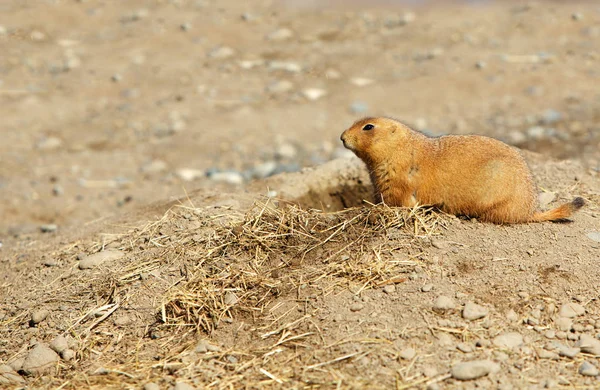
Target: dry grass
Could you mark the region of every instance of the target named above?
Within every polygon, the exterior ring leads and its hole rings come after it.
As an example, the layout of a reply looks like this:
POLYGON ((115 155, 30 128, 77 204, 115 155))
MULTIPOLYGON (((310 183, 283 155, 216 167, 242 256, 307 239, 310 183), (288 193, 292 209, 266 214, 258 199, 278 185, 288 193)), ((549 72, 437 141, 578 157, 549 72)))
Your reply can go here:
MULTIPOLYGON (((135 387, 152 379, 177 377, 210 388, 259 388, 270 386, 286 388, 310 385, 318 387, 337 387, 350 382, 360 385, 360 379, 350 379, 340 364, 367 356, 368 350, 352 350, 350 339, 331 342, 315 322, 314 300, 349 290, 357 295, 370 288, 403 282, 416 265, 422 238, 438 233, 448 219, 422 206, 411 209, 391 208, 381 205, 329 213, 286 205, 268 199, 258 203, 244 215, 185 206, 174 207, 159 220, 119 236, 104 236, 102 240, 85 247, 86 253, 117 247, 127 253, 127 259, 93 272, 84 278, 73 277, 57 278, 52 284, 53 302, 72 302, 79 299, 78 310, 62 333, 77 341, 78 369, 73 371, 63 362, 59 374, 48 383, 65 388, 94 387, 135 387), (219 346, 200 352, 195 350, 199 337, 213 338, 219 346), (132 324, 124 328, 115 327, 113 320, 123 313, 135 317, 132 324), (235 326, 236 339, 223 340, 222 324, 235 326)), ((78 244, 65 249, 63 257, 71 260, 84 245, 78 244)), ((380 341, 354 338, 353 342, 369 345, 380 341)))

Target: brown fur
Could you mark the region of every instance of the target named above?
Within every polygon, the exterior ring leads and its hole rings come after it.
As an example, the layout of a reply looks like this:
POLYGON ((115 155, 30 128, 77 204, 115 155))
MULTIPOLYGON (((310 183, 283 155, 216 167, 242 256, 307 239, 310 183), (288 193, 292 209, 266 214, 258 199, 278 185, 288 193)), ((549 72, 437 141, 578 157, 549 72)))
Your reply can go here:
POLYGON ((377 201, 393 206, 433 205, 448 213, 476 217, 483 221, 498 223, 515 223, 565 220, 585 204, 582 198, 577 198, 571 202, 545 212, 537 212, 538 202, 537 191, 527 164, 517 149, 497 140, 482 136, 445 136, 437 138, 430 138, 392 119, 384 118, 365 118, 356 122, 341 135, 345 147, 352 151, 367 164, 375 190, 377 201), (375 127, 371 130, 362 130, 367 123, 375 127))

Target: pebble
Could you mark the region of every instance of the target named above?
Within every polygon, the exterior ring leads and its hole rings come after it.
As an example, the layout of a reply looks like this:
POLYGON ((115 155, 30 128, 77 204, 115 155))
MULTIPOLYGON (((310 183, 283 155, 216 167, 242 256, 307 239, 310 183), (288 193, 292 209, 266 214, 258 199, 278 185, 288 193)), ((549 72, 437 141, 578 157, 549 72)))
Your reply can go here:
POLYGON ((556 194, 551 192, 541 192, 538 197, 539 201, 539 205, 542 209, 544 208, 554 200, 556 196, 556 194))
POLYGON ((160 389, 159 385, 153 382, 148 382, 150 383, 146 383, 143 387, 143 390, 160 390, 160 389))
POLYGON ((561 331, 565 332, 570 330, 572 326, 573 321, 569 318, 563 317, 561 317, 557 319, 556 318, 555 323, 556 327, 561 331))
POLYGON ((235 293, 230 291, 226 293, 224 297, 224 303, 229 306, 232 306, 238 303, 239 299, 235 293))
POLYGON ((468 343, 461 343, 457 345, 457 349, 464 353, 468 353, 473 352, 474 348, 473 345, 472 345, 468 343))
POLYGON ((162 160, 153 160, 141 166, 140 170, 142 173, 150 175, 165 172, 168 168, 168 166, 166 162, 162 160))
POLYGON ((193 390, 197 389, 195 387, 184 382, 177 382, 174 387, 173 389, 176 390, 193 390))
POLYGON ((199 178, 201 178, 205 176, 205 171, 189 168, 181 168, 183 169, 178 169, 175 173, 181 180, 186 181, 193 181, 199 178))
POLYGON ((545 337, 549 339, 554 339, 556 336, 556 332, 553 330, 547 330, 544 334, 545 337))
POLYGON ((290 39, 294 36, 294 32, 291 30, 287 28, 281 28, 279 29, 274 31, 270 33, 266 36, 267 39, 271 41, 282 41, 290 39))
POLYGON ((68 342, 68 341, 63 335, 59 335, 50 343, 49 347, 57 353, 60 354, 69 347, 68 342))
POLYGON ((432 291, 434 287, 433 284, 427 284, 423 286, 422 285, 421 291, 424 292, 428 292, 432 291))
POLYGON ((472 302, 467 302, 464 307, 462 314, 463 318, 467 320, 474 320, 482 318, 488 315, 489 311, 487 308, 476 304, 472 302))
POLYGON ((586 234, 587 237, 592 240, 596 242, 600 242, 600 232, 590 232, 586 234))
POLYGON ((120 259, 124 257, 125 253, 119 250, 113 249, 108 249, 103 251, 87 256, 80 261, 78 266, 81 270, 94 268, 107 261, 112 261, 120 259))
POLYGON ((368 104, 362 101, 356 101, 352 103, 351 104, 349 109, 351 113, 356 114, 364 114, 368 112, 369 108, 368 104))
POLYGON ((560 358, 559 354, 558 354, 555 352, 550 351, 543 349, 541 349, 537 351, 537 355, 540 359, 559 360, 560 358))
POLYGON ((333 80, 339 80, 342 76, 342 75, 338 70, 331 68, 330 68, 325 71, 325 78, 333 80))
POLYGON ((582 352, 591 354, 596 356, 600 356, 600 340, 590 335, 586 334, 582 334, 579 339, 575 344, 575 348, 576 347, 580 348, 582 352))
POLYGON ((189 23, 185 22, 187 23, 183 23, 180 25, 180 29, 185 32, 190 31, 192 27, 191 23, 189 23))
POLYGON ((357 303, 359 302, 355 303, 350 306, 350 310, 353 312, 357 312, 362 310, 364 307, 365 306, 361 303, 357 303))
POLYGON ((278 167, 277 163, 274 161, 268 161, 261 164, 258 164, 248 171, 247 175, 252 178, 260 179, 268 177, 274 174, 278 167))
POLYGON ((357 78, 352 78, 350 79, 350 83, 356 86, 361 87, 367 86, 373 84, 374 82, 374 80, 368 78, 356 77, 357 78))
POLYGON ((493 344, 498 347, 501 348, 513 349, 523 344, 523 337, 521 334, 514 332, 505 333, 497 336, 493 339, 493 344))
POLYGON ((275 153, 275 157, 278 159, 293 159, 297 156, 298 152, 297 148, 294 145, 290 143, 283 143, 277 146, 275 153))
POLYGON ((67 349, 61 352, 63 353, 59 354, 61 355, 62 359, 66 361, 70 361, 74 359, 76 354, 74 353, 76 352, 71 349, 67 349))
POLYGON ((497 363, 489 360, 474 360, 476 361, 465 362, 454 365, 451 369, 451 374, 453 378, 460 380, 471 380, 479 378, 495 372, 499 371, 500 367, 497 363))
POLYGON ((545 125, 551 125, 561 120, 563 117, 562 113, 553 109, 548 109, 542 113, 541 118, 541 122, 545 125))
POLYGON ((600 375, 600 372, 596 366, 587 361, 584 361, 579 368, 578 372, 582 375, 587 376, 592 376, 594 377, 600 375))
POLYGON ((210 172, 207 176, 211 181, 221 182, 230 184, 237 185, 244 183, 244 178, 241 173, 234 171, 224 171, 222 172, 210 172))
POLYGON ((569 347, 563 344, 559 343, 556 343, 552 345, 554 345, 558 351, 559 355, 562 356, 570 358, 574 358, 580 351, 580 349, 575 347, 569 347))
POLYGON ((55 366, 59 359, 59 355, 47 346, 41 343, 38 343, 30 350, 23 363, 22 370, 28 375, 37 375, 41 374, 55 366))
POLYGON ((36 145, 38 149, 43 150, 54 150, 59 148, 63 145, 63 141, 60 139, 56 137, 46 137, 39 141, 38 141, 37 145, 36 145))
POLYGON ((40 226, 40 231, 43 233, 52 233, 57 231, 58 227, 56 224, 46 224, 40 226))
POLYGON ((396 290, 396 289, 395 285, 391 284, 384 286, 383 290, 385 293, 390 294, 394 293, 396 290))
POLYGON ((42 309, 41 310, 37 310, 32 313, 30 323, 33 325, 40 323, 46 319, 50 313, 48 310, 42 309))
POLYGON ((4 364, 0 364, 0 385, 6 385, 18 383, 20 384, 26 382, 11 366, 4 364))
POLYGON ((225 59, 234 56, 235 52, 235 50, 230 47, 226 46, 220 46, 215 48, 208 53, 209 58, 221 59, 225 59))
POLYGON ((535 140, 540 140, 544 137, 545 133, 545 129, 542 127, 538 126, 534 126, 534 127, 529 128, 526 133, 528 137, 529 138, 535 140))
POLYGON ((435 301, 433 305, 433 309, 436 310, 443 311, 455 309, 456 305, 455 301, 451 298, 446 296, 440 295, 435 301))
POLYGON ((399 352, 399 357, 404 360, 412 360, 416 355, 416 350, 412 348, 409 347, 404 349, 399 352))
POLYGON ((57 184, 53 186, 52 192, 54 196, 60 196, 64 194, 64 190, 62 186, 58 184, 57 184))
POLYGON ((570 302, 563 305, 561 307, 559 311, 559 316, 562 317, 568 318, 572 318, 585 314, 585 308, 581 305, 577 303, 570 302))
POLYGON ((317 88, 307 88, 302 91, 302 95, 307 99, 311 101, 315 101, 321 98, 327 94, 325 90, 317 88))
POLYGON ((122 327, 131 323, 132 321, 130 317, 128 315, 123 314, 119 316, 113 321, 114 326, 122 327))
POLYGON ((277 61, 270 61, 268 64, 268 69, 272 71, 283 70, 281 71, 286 71, 292 73, 298 73, 302 71, 302 66, 299 64, 295 62, 277 61))
POLYGON ((280 94, 284 93, 289 92, 294 89, 294 85, 291 81, 285 80, 279 80, 273 82, 266 87, 266 91, 272 94, 280 94))

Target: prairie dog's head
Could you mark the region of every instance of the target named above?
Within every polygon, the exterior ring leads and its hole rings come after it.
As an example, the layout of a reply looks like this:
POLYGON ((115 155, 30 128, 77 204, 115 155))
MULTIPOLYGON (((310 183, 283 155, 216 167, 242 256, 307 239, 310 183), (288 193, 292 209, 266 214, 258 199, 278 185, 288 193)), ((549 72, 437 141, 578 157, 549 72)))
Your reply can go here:
POLYGON ((380 118, 368 117, 357 121, 349 128, 342 133, 341 139, 345 147, 353 152, 360 158, 366 162, 375 162, 386 158, 386 155, 394 151, 400 151, 403 143, 407 140, 410 130, 405 126, 399 122, 392 119, 379 117, 380 118))

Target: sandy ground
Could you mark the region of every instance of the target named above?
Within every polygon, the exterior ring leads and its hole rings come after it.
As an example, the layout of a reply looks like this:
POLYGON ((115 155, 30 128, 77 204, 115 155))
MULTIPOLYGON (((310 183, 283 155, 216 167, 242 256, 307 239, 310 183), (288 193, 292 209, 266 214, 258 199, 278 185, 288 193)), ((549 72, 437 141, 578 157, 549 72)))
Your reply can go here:
POLYGON ((507 388, 598 387, 600 315, 597 286, 600 242, 600 95, 596 86, 600 75, 600 9, 594 3, 500 3, 492 5, 410 5, 387 2, 368 8, 357 2, 329 6, 263 1, 142 1, 110 2, 90 1, 7 1, 0 3, 0 217, 0 386, 40 388, 139 388, 152 382, 163 388, 190 386, 216 388, 507 388), (588 202, 572 223, 495 226, 425 211, 374 209, 375 218, 362 200, 371 197, 365 169, 342 148, 338 136, 354 120, 363 115, 390 115, 430 135, 475 133, 493 136, 525 149, 546 209, 581 195, 588 202), (484 359, 481 378, 465 381, 457 379, 456 364, 484 359), (68 345, 43 364, 33 359, 60 335, 68 345), (118 255, 90 269, 80 269, 82 258, 108 249, 118 255), (485 316, 471 320, 464 308, 485 311, 485 316))

